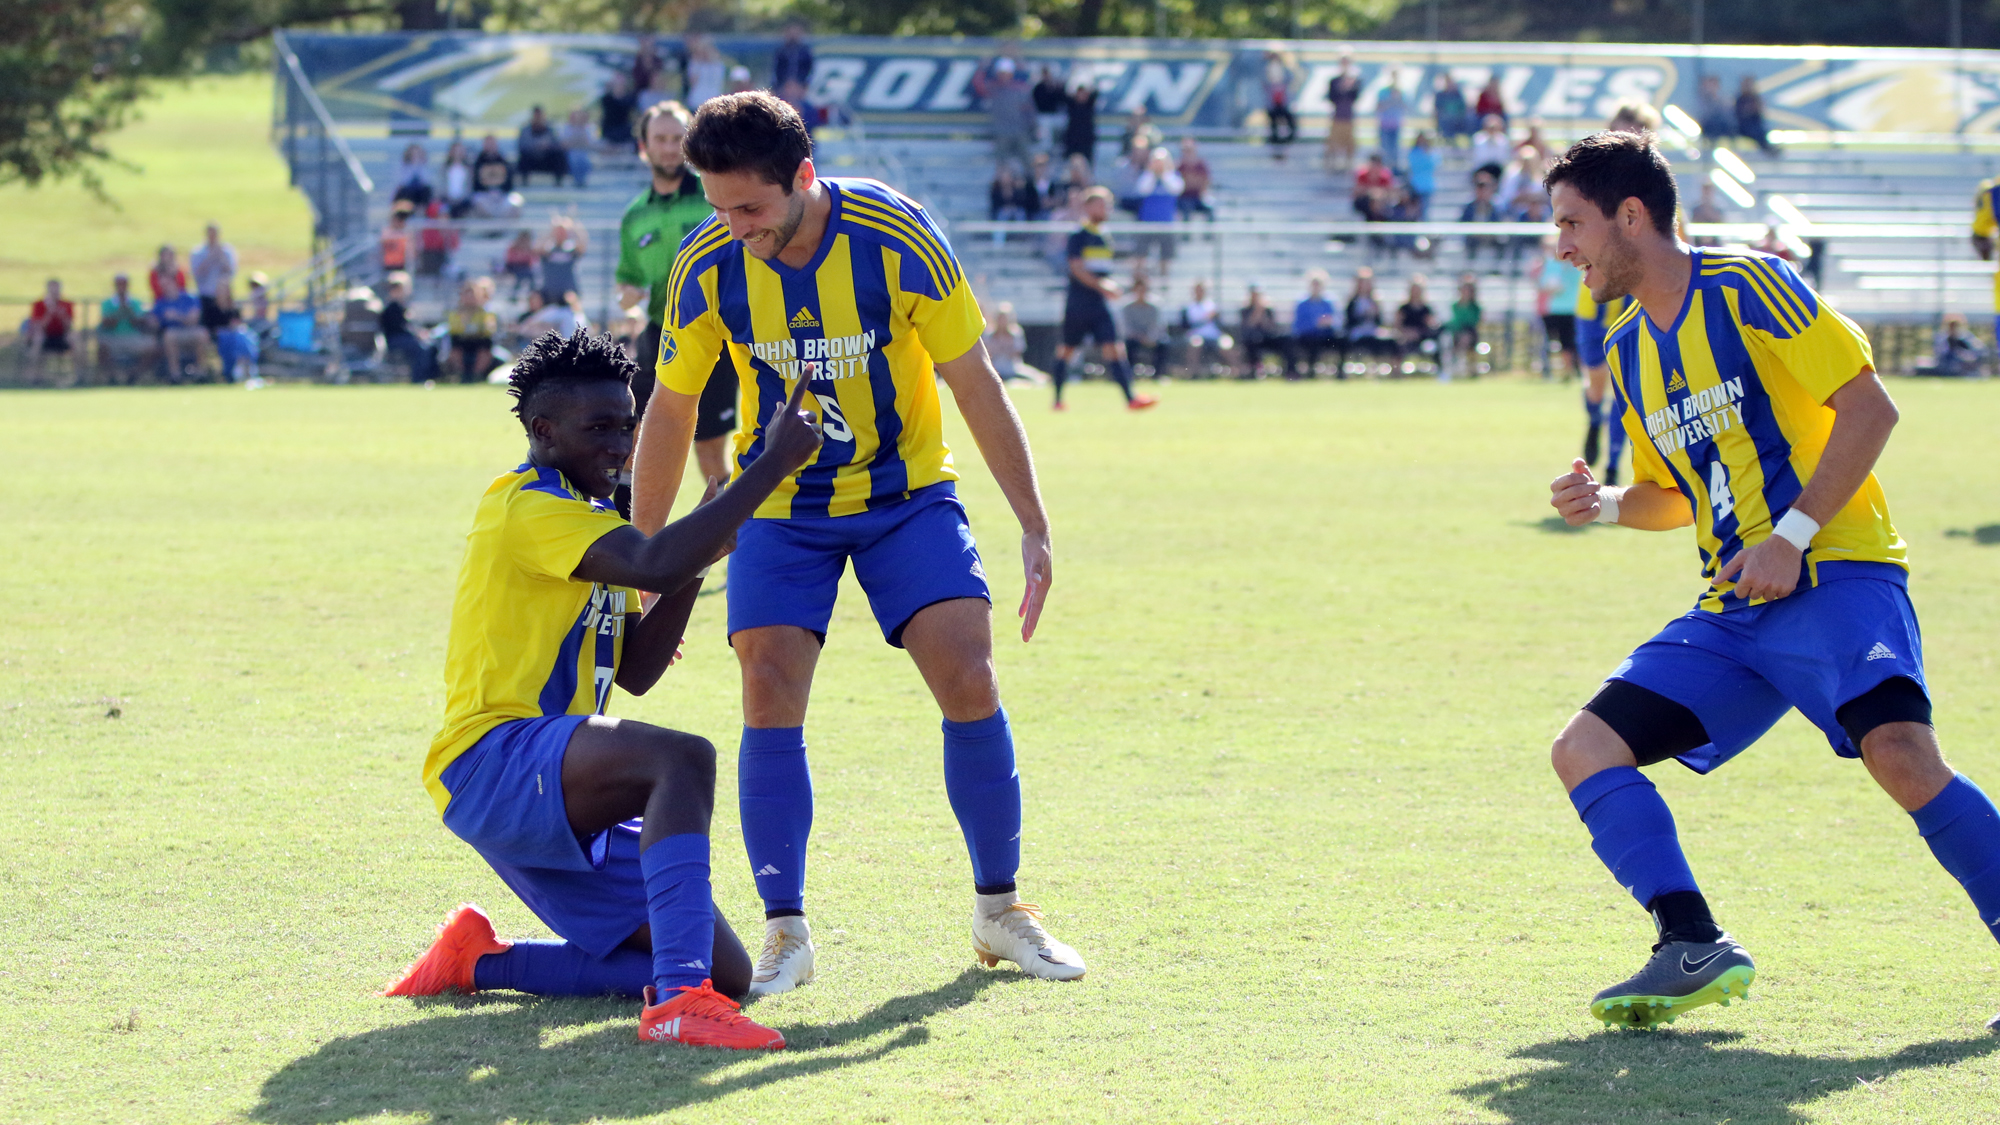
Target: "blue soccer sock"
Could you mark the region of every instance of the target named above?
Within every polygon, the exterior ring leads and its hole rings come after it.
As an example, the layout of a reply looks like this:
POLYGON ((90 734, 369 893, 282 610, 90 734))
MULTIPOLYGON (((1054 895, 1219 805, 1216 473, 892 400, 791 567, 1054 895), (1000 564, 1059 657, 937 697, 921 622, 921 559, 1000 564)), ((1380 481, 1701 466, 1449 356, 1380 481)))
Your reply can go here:
POLYGON ((1594 429, 1602 425, 1604 421, 1604 402, 1600 400, 1595 402, 1591 401, 1586 394, 1584 401, 1589 427, 1594 429))
POLYGON ((765 904, 767 917, 802 914, 807 848, 814 812, 813 792, 802 727, 772 728, 744 728, 741 737, 738 772, 739 810, 746 851, 758 892, 765 904))
POLYGON ((1134 398, 1133 379, 1130 363, 1124 359, 1113 359, 1106 364, 1108 372, 1116 382, 1128 403, 1134 398))
POLYGON ((705 834, 685 833, 659 839, 639 855, 646 888, 653 949, 651 960, 653 982, 661 995, 675 987, 698 986, 713 975, 710 964, 715 929, 710 871, 710 840, 705 834))
POLYGON ((971 861, 976 890, 983 895, 1012 891, 1019 864, 1023 804, 1010 729, 1004 708, 985 719, 971 722, 943 721, 943 764, 948 801, 961 827, 971 861))
POLYGON ((1958 774, 1936 797, 1910 815, 1941 865, 1965 888, 1981 919, 1996 938, 2000 938, 2000 810, 1970 779, 1958 774))
POLYGON ((638 999, 644 986, 654 982, 653 958, 647 953, 622 946, 603 958, 593 957, 580 948, 564 941, 516 941, 506 952, 482 956, 475 964, 474 980, 477 990, 506 989, 542 996, 585 997, 610 995, 638 999))
POLYGON ((1051 368, 1050 373, 1054 391, 1054 399, 1056 403, 1061 404, 1064 390, 1067 381, 1069 361, 1058 354, 1051 368))
POLYGON ((1590 776, 1572 791, 1569 796, 1592 836, 1592 849, 1615 877, 1645 909, 1651 910, 1655 899, 1664 894, 1699 890, 1680 846, 1672 814, 1652 783, 1635 767, 1624 766, 1608 768, 1590 776))
POLYGON ((1620 416, 1614 415, 1607 419, 1608 425, 1607 457, 1606 464, 1607 476, 1615 476, 1627 443, 1627 433, 1620 416))

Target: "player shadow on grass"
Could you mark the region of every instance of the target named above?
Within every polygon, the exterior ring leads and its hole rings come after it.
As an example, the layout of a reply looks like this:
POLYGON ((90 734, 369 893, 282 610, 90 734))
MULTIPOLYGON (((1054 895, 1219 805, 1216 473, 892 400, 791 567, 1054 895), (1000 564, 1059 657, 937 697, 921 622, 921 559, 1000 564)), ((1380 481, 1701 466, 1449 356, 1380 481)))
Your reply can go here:
POLYGON ((1981 545, 1993 545, 2000 544, 2000 524, 1990 524, 1971 529, 1955 528, 1945 530, 1945 536, 1955 538, 1970 538, 1981 545))
POLYGON ((1019 983, 1045 986, 1025 976, 974 968, 929 991, 891 999, 855 1019, 829 1024, 795 1024, 751 1008, 750 1014, 772 1019, 789 1043, 783 1052, 751 1052, 641 1044, 635 1038, 638 1003, 618 1000, 540 1000, 496 993, 415 1001, 426 1016, 415 1022, 333 1040, 267 1078, 250 1118, 279 1125, 316 1125, 389 1113, 463 1122, 526 1119, 565 1123, 655 1114, 754 1089, 873 1061, 929 1040, 928 1018, 967 1005, 992 986, 1019 983))
POLYGON ((1454 1092, 1522 1125, 1548 1125, 1560 1122, 1726 1120, 1739 1125, 1793 1125, 1807 1120, 1810 1103, 1832 1094, 1878 1083, 1903 1071, 1947 1066, 1984 1057, 2000 1049, 2000 1038, 1988 1036, 1913 1044, 1891 1054, 1844 1059, 1819 1057, 1732 1047, 1744 1035, 1725 1031, 1687 1032, 1668 1030, 1653 1032, 1614 1032, 1552 1041, 1516 1050, 1509 1057, 1557 1064, 1460 1088, 1454 1092))
POLYGON ((1545 533, 1573 535, 1587 533, 1594 529, 1597 525, 1587 523, 1579 526, 1571 526, 1561 516, 1553 515, 1536 521, 1516 521, 1517 526, 1532 527, 1545 533))

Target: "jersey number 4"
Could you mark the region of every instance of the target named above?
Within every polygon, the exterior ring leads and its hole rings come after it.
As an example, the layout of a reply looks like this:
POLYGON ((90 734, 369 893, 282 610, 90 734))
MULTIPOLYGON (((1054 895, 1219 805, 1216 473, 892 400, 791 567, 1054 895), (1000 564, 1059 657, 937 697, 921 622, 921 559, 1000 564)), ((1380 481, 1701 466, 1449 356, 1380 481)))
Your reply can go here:
POLYGON ((1734 500, 1729 485, 1727 470, 1723 463, 1719 460, 1712 463, 1709 487, 1709 501, 1715 510, 1714 519, 1718 523, 1732 514, 1734 506, 1734 500))

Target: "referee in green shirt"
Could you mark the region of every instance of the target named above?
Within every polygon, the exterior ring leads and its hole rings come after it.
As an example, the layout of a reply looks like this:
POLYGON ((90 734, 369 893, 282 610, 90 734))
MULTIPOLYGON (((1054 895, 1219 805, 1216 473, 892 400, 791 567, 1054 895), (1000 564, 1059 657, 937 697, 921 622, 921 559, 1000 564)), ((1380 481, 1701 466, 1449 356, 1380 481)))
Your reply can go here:
MULTIPOLYGON (((692 117, 680 102, 665 100, 649 108, 638 125, 638 152, 651 170, 650 188, 630 202, 621 220, 619 257, 615 273, 623 308, 637 305, 641 288, 646 290, 646 326, 638 342, 637 356, 644 374, 632 387, 638 414, 642 416, 656 380, 655 368, 670 271, 684 236, 713 213, 694 170, 684 165, 683 144, 692 117)), ((737 427, 738 380, 727 350, 723 351, 700 399, 694 439, 698 467, 704 478, 729 479, 728 442, 737 427)))

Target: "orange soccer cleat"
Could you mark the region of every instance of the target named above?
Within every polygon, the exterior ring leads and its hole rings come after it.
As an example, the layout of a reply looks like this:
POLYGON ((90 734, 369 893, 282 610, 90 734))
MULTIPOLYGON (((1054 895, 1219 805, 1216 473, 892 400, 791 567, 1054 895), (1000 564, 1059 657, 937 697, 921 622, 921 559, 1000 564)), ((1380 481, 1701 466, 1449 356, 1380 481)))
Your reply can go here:
POLYGON ((475 993, 474 965, 481 956, 507 951, 512 944, 498 940, 489 918, 480 907, 461 903, 439 928, 437 936, 429 950, 405 971, 404 976, 379 994, 385 996, 430 996, 452 989, 468 994, 475 993))
POLYGON ((1141 411, 1158 405, 1159 400, 1152 396, 1142 394, 1134 396, 1127 404, 1128 410, 1135 411, 1141 411))
POLYGON ((644 990, 645 1006, 641 1014, 637 1037, 642 1042, 676 1042, 689 1045, 742 1049, 782 1049, 787 1045, 781 1033, 758 1024, 741 1014, 739 1005, 714 990, 711 981, 705 980, 701 986, 673 989, 678 994, 657 1004, 655 989, 649 985, 644 990))

